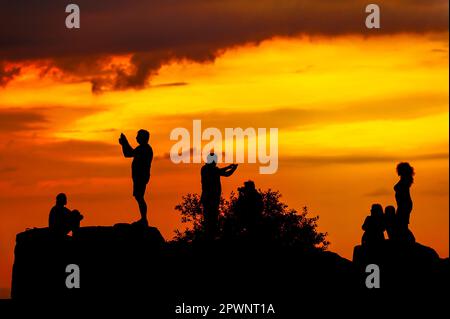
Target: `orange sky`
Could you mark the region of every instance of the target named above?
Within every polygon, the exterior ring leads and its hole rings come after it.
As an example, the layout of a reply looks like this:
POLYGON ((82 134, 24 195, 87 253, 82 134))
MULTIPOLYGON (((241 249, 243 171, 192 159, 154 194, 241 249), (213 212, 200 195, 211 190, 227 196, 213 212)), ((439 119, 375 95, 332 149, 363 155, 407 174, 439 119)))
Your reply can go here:
MULTIPOLYGON (((123 90, 93 94, 89 81, 68 76, 56 68, 43 75, 43 66, 38 63, 23 63, 21 73, 0 90, 0 240, 0 287, 9 287, 15 234, 29 227, 44 227, 56 194, 63 191, 68 194, 70 208, 78 208, 85 216, 84 225, 111 225, 118 222, 130 222, 138 217, 137 207, 131 195, 130 161, 123 158, 117 140, 121 131, 134 143, 135 132, 141 128, 149 129, 155 156, 148 193, 150 224, 160 229, 166 239, 170 239, 181 221, 174 208, 184 193, 200 191, 199 164, 174 165, 166 157, 173 143, 169 139, 170 130, 179 126, 191 129, 192 119, 201 119, 204 127, 279 127, 279 171, 273 175, 258 175, 258 165, 241 165, 234 175, 222 182, 225 196, 248 179, 254 179, 258 188, 280 190, 289 206, 299 209, 308 205, 312 215, 320 215, 319 229, 329 233, 330 249, 351 259, 353 246, 359 243, 362 234, 361 225, 372 203, 395 204, 393 186, 396 182, 395 166, 398 161, 409 161, 416 168, 416 178, 412 190, 414 205, 410 226, 418 242, 435 248, 442 258, 448 256, 449 245, 448 162, 449 131, 448 112, 448 33, 426 33, 421 35, 401 34, 366 38, 358 36, 272 38, 257 45, 242 45, 226 50, 213 62, 199 63, 181 61, 164 64, 147 88, 123 90)), ((130 55, 116 55, 107 63, 129 67, 130 55)))

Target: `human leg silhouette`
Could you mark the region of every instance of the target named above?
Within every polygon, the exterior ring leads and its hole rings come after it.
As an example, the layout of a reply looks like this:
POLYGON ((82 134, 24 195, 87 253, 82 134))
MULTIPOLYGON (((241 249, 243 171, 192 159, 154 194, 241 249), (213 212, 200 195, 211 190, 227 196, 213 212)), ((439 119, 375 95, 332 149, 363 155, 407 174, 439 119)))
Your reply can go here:
POLYGON ((143 196, 141 197, 134 196, 138 204, 141 217, 141 220, 147 222, 147 205, 143 196))
POLYGON ((204 217, 204 223, 205 235, 207 240, 214 240, 217 234, 218 225, 219 205, 214 202, 203 203, 204 217))
POLYGON ((133 195, 136 200, 138 204, 141 217, 140 222, 145 223, 143 224, 148 225, 147 216, 147 205, 145 201, 144 196, 146 188, 146 183, 145 183, 138 181, 134 181, 133 188, 133 195))

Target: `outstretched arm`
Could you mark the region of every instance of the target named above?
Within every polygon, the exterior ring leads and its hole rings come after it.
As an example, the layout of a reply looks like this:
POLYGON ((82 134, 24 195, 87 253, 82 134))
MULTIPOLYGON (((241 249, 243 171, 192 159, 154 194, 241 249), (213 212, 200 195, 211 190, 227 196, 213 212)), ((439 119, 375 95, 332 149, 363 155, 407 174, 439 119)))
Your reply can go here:
POLYGON ((232 175, 237 168, 238 165, 236 164, 232 164, 230 165, 220 169, 220 175, 223 176, 228 177, 232 175))
POLYGON ((134 157, 134 150, 130 145, 125 135, 122 133, 119 139, 119 142, 122 147, 122 151, 124 156, 127 157, 134 157))

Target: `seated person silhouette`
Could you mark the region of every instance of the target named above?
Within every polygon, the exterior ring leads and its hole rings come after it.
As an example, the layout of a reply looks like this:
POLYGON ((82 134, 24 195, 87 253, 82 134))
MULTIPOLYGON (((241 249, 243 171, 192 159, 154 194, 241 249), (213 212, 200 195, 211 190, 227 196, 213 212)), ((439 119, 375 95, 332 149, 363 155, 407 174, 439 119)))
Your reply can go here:
POLYGON ((237 220, 240 225, 250 237, 258 237, 259 232, 261 227, 261 222, 264 206, 262 195, 256 189, 255 185, 253 181, 246 181, 243 187, 238 188, 239 195, 236 204, 235 212, 237 220))
POLYGON ((67 196, 63 193, 61 193, 56 196, 56 202, 55 206, 51 210, 49 216, 49 229, 55 234, 59 236, 63 236, 67 235, 70 231, 75 232, 80 226, 80 221, 84 218, 77 209, 72 211, 66 207, 67 203, 67 196))
POLYGON ((379 204, 373 204, 371 208, 371 215, 366 217, 362 229, 365 231, 362 237, 362 246, 377 246, 385 240, 384 233, 385 228, 383 218, 383 207, 379 204))
POLYGON ((396 211, 394 206, 386 206, 385 208, 385 212, 384 216, 385 222, 386 231, 389 239, 391 240, 395 240, 396 239, 397 229, 397 220, 396 211))
POLYGON ((394 186, 395 193, 395 197, 397 204, 397 216, 398 238, 401 240, 411 242, 415 242, 415 239, 412 233, 409 229, 410 217, 413 208, 413 204, 410 192, 410 188, 413 183, 414 179, 413 177, 415 173, 413 168, 410 164, 405 162, 402 162, 397 165, 397 173, 400 178, 399 182, 394 186))
POLYGON ((206 239, 214 239, 217 234, 218 224, 219 208, 221 196, 221 181, 220 179, 222 176, 227 177, 231 176, 237 168, 238 164, 232 164, 222 168, 217 167, 217 155, 212 152, 207 156, 207 160, 201 169, 201 182, 202 186, 201 203, 203 207, 205 233, 206 239))
POLYGON ((132 166, 133 195, 138 204, 141 218, 137 223, 141 223, 146 226, 148 225, 147 214, 147 205, 144 198, 146 187, 150 178, 150 172, 153 155, 152 147, 148 144, 150 136, 148 131, 142 129, 137 132, 136 140, 139 145, 133 149, 130 145, 125 135, 122 133, 119 139, 119 142, 122 147, 123 155, 127 158, 133 157, 132 166))

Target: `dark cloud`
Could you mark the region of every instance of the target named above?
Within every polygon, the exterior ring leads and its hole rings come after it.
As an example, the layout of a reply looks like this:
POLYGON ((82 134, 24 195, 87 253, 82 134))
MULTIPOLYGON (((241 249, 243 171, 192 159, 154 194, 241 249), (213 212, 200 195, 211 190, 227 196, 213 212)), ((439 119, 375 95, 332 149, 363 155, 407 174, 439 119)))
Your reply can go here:
MULTIPOLYGON (((162 65, 179 60, 202 62, 212 61, 227 48, 248 43, 257 43, 275 36, 291 36, 306 35, 333 36, 349 34, 375 35, 408 32, 444 32, 448 30, 448 0, 419 1, 415 0, 377 0, 382 10, 382 26, 380 30, 369 30, 364 27, 366 1, 360 0, 292 0, 288 1, 270 0, 243 1, 239 0, 118 0, 101 1, 81 0, 76 1, 81 10, 81 28, 69 30, 64 27, 66 0, 22 0, 10 1, 2 0, 0 16, 0 61, 31 61, 42 60, 68 73, 91 80, 93 92, 145 87, 152 76, 156 74, 162 65), (130 65, 108 65, 108 57, 113 54, 131 54, 130 65)), ((5 84, 19 70, 2 68, 0 77, 5 84)))
POLYGON ((0 62, 0 87, 4 86, 16 76, 20 74, 21 68, 16 66, 12 66, 8 67, 1 61, 0 62))
POLYGON ((171 83, 164 83, 156 85, 152 85, 153 88, 160 87, 168 87, 185 86, 189 84, 186 82, 173 82, 171 83))

